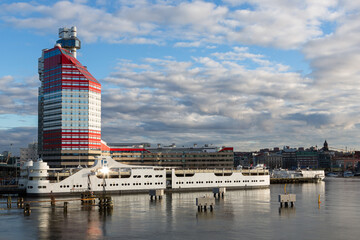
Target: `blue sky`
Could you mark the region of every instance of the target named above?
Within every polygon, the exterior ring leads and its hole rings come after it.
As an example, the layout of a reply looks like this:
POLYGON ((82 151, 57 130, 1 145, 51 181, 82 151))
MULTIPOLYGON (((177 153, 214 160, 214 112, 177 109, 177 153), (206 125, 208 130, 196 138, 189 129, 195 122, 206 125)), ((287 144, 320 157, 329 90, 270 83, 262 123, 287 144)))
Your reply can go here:
POLYGON ((0 141, 0 150, 7 150, 12 142, 14 148, 23 147, 37 138, 37 87, 41 84, 37 78, 37 60, 43 48, 52 48, 57 39, 59 27, 77 26, 82 48, 78 53, 78 58, 102 84, 102 138, 108 142, 143 142, 184 145, 209 144, 233 146, 240 151, 277 147, 288 145, 295 147, 321 145, 326 138, 330 145, 339 148, 358 149, 359 121, 359 80, 358 62, 360 55, 358 44, 360 36, 360 4, 349 0, 299 1, 295 0, 254 0, 250 1, 236 0, 213 1, 139 0, 47 1, 43 0, 21 1, 2 0, 0 4, 0 30, 2 49, 0 104, 0 130, 3 137, 0 141))

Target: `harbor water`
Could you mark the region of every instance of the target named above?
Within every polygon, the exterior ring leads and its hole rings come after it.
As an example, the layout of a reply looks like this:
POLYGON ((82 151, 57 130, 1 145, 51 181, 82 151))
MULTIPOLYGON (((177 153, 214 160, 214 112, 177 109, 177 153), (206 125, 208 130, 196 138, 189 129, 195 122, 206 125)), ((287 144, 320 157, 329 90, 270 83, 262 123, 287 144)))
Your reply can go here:
POLYGON ((212 192, 199 192, 166 194, 161 200, 151 201, 148 194, 126 195, 112 195, 114 207, 111 212, 99 210, 98 206, 90 207, 82 207, 80 201, 69 202, 67 214, 63 210, 61 201, 56 208, 51 208, 49 203, 42 203, 32 204, 32 213, 28 216, 24 216, 23 210, 15 208, 6 210, 6 204, 0 204, 0 239, 183 239, 328 239, 358 239, 360 231, 358 224, 360 220, 360 178, 328 178, 323 182, 319 183, 295 184, 287 184, 286 192, 296 194, 295 208, 279 208, 278 195, 284 193, 284 185, 273 185, 268 189, 227 191, 223 199, 216 200, 214 211, 198 212, 195 202, 195 198, 207 195, 212 197, 212 192), (321 203, 318 203, 319 195, 321 203))

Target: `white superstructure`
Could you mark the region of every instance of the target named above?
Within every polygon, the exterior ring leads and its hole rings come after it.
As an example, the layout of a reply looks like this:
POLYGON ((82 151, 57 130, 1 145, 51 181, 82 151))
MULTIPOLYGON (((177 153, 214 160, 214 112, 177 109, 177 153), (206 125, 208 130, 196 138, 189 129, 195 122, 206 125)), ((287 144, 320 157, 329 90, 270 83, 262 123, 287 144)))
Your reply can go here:
POLYGON ((27 161, 25 161, 21 163, 20 168, 20 178, 18 182, 18 187, 21 189, 25 189, 27 187, 27 183, 29 178, 29 172, 30 170, 33 166, 33 161, 31 160, 27 161))
POLYGON ((273 170, 270 177, 275 178, 316 178, 320 180, 324 180, 325 176, 325 174, 324 170, 286 170, 280 169, 282 170, 273 170))
POLYGON ((260 187, 269 186, 270 182, 268 170, 261 169, 239 170, 206 169, 196 170, 180 170, 172 169, 171 172, 172 179, 171 184, 171 190, 179 190, 184 189, 188 190, 193 189, 214 188, 218 187, 235 188, 255 188, 260 187))
POLYGON ((79 168, 56 170, 50 170, 46 163, 41 161, 35 162, 28 168, 29 174, 26 189, 27 194, 31 195, 70 194, 78 193, 87 191, 98 192, 124 193, 131 192, 145 192, 156 189, 164 189, 167 191, 182 191, 211 189, 215 187, 225 187, 229 189, 256 188, 262 188, 269 187, 270 181, 268 170, 260 169, 240 170, 204 169, 200 170, 180 169, 173 169, 161 167, 125 165, 115 161, 110 156, 100 156, 92 168, 79 168))

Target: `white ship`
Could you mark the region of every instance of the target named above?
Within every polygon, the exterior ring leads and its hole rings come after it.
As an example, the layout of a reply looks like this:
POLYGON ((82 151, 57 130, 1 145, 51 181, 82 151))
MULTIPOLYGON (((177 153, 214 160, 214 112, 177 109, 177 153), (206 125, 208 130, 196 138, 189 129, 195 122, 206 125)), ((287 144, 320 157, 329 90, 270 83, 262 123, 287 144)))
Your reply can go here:
POLYGON ((305 178, 318 179, 318 181, 320 181, 324 180, 325 176, 325 174, 324 170, 301 170, 303 169, 295 170, 286 170, 280 169, 282 170, 273 170, 271 173, 271 177, 274 178, 305 178))
POLYGON ((92 167, 88 168, 62 169, 50 169, 46 162, 39 160, 22 166, 21 172, 22 176, 19 187, 25 189, 28 196, 48 196, 52 194, 57 195, 79 194, 80 192, 91 191, 95 193, 105 192, 118 194, 136 192, 149 192, 149 190, 163 189, 166 191, 184 191, 207 190, 218 187, 225 187, 228 189, 238 189, 267 188, 270 184, 270 178, 268 170, 264 169, 235 170, 219 169, 182 169, 147 166, 143 166, 127 165, 117 162, 108 156, 99 156, 92 167))

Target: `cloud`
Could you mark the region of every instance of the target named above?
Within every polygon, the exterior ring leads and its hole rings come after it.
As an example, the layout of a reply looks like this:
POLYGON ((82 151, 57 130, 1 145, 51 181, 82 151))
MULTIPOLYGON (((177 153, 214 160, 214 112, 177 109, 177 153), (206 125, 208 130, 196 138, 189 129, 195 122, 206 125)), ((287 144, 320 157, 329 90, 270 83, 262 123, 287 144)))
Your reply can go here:
POLYGON ((19 156, 19 152, 20 148, 27 147, 28 143, 35 142, 37 142, 37 128, 35 127, 16 127, 18 128, 4 129, 0 129, 0 133, 2 137, 0 139, 0 151, 11 151, 18 156, 19 156), (12 146, 9 145, 12 144, 12 146))
POLYGON ((37 82, 35 76, 27 79, 15 79, 11 76, 2 76, 0 79, 0 83, 2 87, 0 90, 0 114, 11 114, 28 115, 32 115, 37 114, 37 101, 38 87, 37 82))
POLYGON ((297 133, 300 126, 311 129, 315 132, 319 126, 327 127, 335 121, 325 121, 320 112, 312 107, 313 103, 324 99, 314 93, 319 90, 313 88, 311 79, 307 79, 296 73, 279 70, 276 63, 267 60, 266 56, 253 54, 246 48, 235 48, 231 52, 217 52, 209 56, 198 58, 194 57, 193 61, 183 62, 172 59, 144 59, 142 65, 123 60, 119 62, 116 72, 103 80, 102 116, 103 138, 111 142, 122 141, 127 142, 132 141, 163 142, 168 143, 176 140, 181 144, 192 142, 221 144, 228 143, 232 145, 250 138, 275 135, 293 134, 297 133), (260 64, 251 70, 241 63, 249 59, 260 59, 268 61, 266 69, 260 64), (316 122, 317 115, 322 122, 316 122))
POLYGON ((230 1, 216 4, 211 2, 199 1, 159 1, 155 2, 149 1, 122 1, 109 5, 102 1, 96 1, 95 5, 82 1, 60 1, 47 5, 43 5, 32 2, 28 3, 1 4, 0 19, 5 23, 20 28, 34 29, 48 32, 60 26, 78 25, 79 37, 89 42, 102 41, 113 43, 151 44, 161 45, 171 41, 175 42, 174 47, 197 47, 218 44, 235 44, 239 43, 252 45, 271 46, 287 49, 300 47, 309 40, 323 36, 322 24, 336 20, 341 13, 334 11, 337 1, 270 1, 258 0, 254 1, 239 1, 240 6, 230 1), (250 8, 242 8, 241 4, 247 4, 250 8))
POLYGON ((231 13, 231 17, 234 21, 235 27, 240 31, 233 31, 229 32, 228 39, 248 44, 254 44, 266 46, 273 46, 286 49, 299 47, 308 40, 323 36, 321 26, 323 22, 332 21, 337 18, 337 13, 333 10, 336 5, 336 1, 324 1, 320 3, 317 1, 272 1, 256 0, 254 1, 239 1, 239 3, 246 3, 251 5, 254 9, 240 9, 231 13))
POLYGON ((308 42, 305 46, 303 50, 306 57, 310 62, 312 70, 311 76, 315 79, 317 84, 321 85, 325 88, 331 86, 339 90, 346 90, 349 92, 358 89, 358 85, 360 74, 358 67, 356 63, 360 60, 360 48, 358 43, 360 40, 360 16, 352 9, 347 12, 339 19, 337 28, 333 33, 323 38, 313 40, 308 42))
MULTIPOLYGON (((350 0, 308 1, 279 0, 271 1, 262 0, 246 1, 225 0, 221 2, 197 1, 132 1, 124 0, 111 4, 102 0, 80 1, 56 1, 45 5, 36 1, 0 4, 0 23, 13 27, 31 29, 42 33, 51 32, 60 26, 77 25, 80 38, 88 42, 100 41, 115 44, 152 44, 162 46, 201 48, 202 52, 181 61, 172 56, 162 57, 148 57, 139 62, 121 59, 112 73, 104 79, 99 79, 103 84, 103 139, 113 142, 119 141, 176 142, 185 144, 194 142, 203 143, 225 144, 251 149, 274 145, 308 144, 310 139, 322 143, 324 138, 350 145, 359 131, 359 72, 357 64, 360 59, 359 37, 360 31, 359 3, 350 0), (272 47, 300 51, 309 63, 311 73, 305 76, 293 71, 292 60, 286 55, 285 60, 274 61, 266 54, 272 47), (261 46, 256 53, 251 49, 255 45, 261 46), (224 44, 230 50, 223 50, 224 44)), ((0 93, 0 114, 10 113, 23 115, 36 113, 37 83, 32 77, 23 82, 11 76, 2 76, 0 82, 3 87, 0 93)), ((284 58, 274 54, 274 59, 284 58)), ((283 50, 279 55, 290 53, 283 50)))
POLYGON ((330 114, 308 114, 294 113, 296 114, 292 114, 288 115, 286 119, 291 120, 307 122, 305 123, 311 126, 314 126, 318 128, 324 125, 328 125, 331 121, 331 116, 328 115, 330 114))

